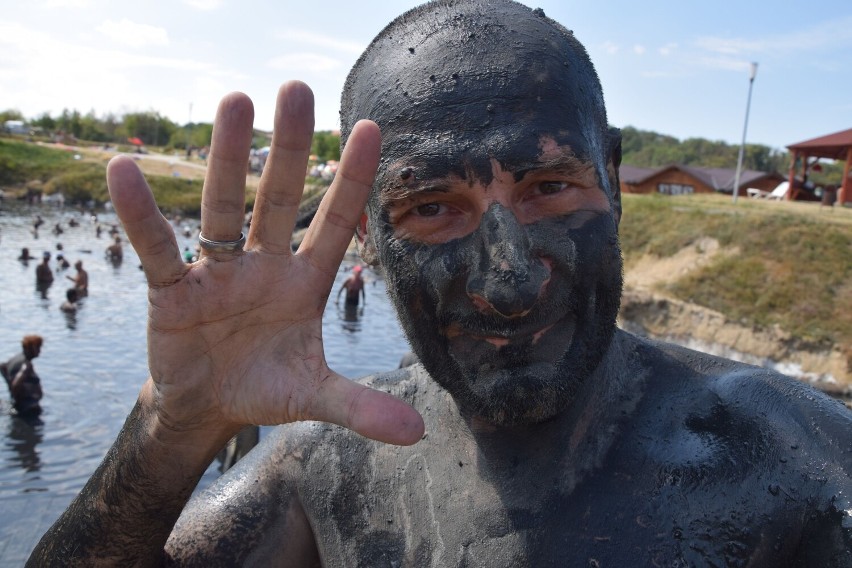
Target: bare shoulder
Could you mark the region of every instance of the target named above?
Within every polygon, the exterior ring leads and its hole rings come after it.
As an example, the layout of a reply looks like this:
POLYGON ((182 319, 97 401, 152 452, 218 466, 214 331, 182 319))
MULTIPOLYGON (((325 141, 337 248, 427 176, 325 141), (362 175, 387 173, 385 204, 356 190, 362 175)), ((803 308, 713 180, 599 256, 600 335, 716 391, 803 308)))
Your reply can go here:
POLYGON ((771 370, 716 357, 669 344, 638 340, 636 351, 650 377, 633 432, 650 443, 630 437, 662 470, 688 474, 698 483, 710 473, 717 480, 726 479, 753 490, 777 495, 787 486, 788 498, 802 504, 821 504, 818 509, 840 511, 852 510, 849 492, 852 486, 852 412, 842 403, 802 382, 771 370))
MULTIPOLYGON (((241 565, 249 560, 267 565, 302 566, 320 565, 316 543, 306 509, 306 502, 327 494, 327 484, 347 468, 346 460, 366 459, 379 444, 361 437, 342 427, 318 422, 303 422, 276 427, 244 458, 208 488, 194 497, 183 511, 166 546, 167 555, 172 562, 182 565, 221 565, 224 560, 241 565)), ((412 402, 420 390, 416 385, 417 373, 403 371, 366 377, 358 381, 412 402)))
POLYGON ((193 497, 180 516, 166 545, 166 558, 171 563, 183 566, 242 565, 249 564, 284 566, 318 566, 319 562, 312 533, 299 501, 295 481, 298 477, 299 455, 294 446, 289 453, 275 454, 272 438, 268 437, 209 487, 193 497))
POLYGON ((660 342, 644 342, 646 352, 656 353, 666 371, 661 379, 666 388, 695 397, 695 406, 703 408, 721 406, 736 414, 769 424, 778 430, 802 432, 812 439, 819 439, 821 445, 830 440, 844 440, 838 448, 827 447, 828 451, 836 449, 848 464, 852 456, 852 412, 845 405, 805 383, 775 371, 695 351, 687 348, 660 342))
MULTIPOLYGON (((852 502, 852 413, 840 402, 799 381, 773 371, 658 342, 635 338, 632 345, 633 356, 648 375, 644 397, 612 456, 615 468, 628 472, 637 485, 649 491, 652 499, 676 504, 688 494, 690 509, 674 515, 686 541, 692 538, 713 544, 739 540, 745 544, 759 532, 781 558, 796 559, 793 565, 846 566, 852 564, 852 523, 850 517, 852 502)), ((707 546, 709 557, 725 553, 707 546)))

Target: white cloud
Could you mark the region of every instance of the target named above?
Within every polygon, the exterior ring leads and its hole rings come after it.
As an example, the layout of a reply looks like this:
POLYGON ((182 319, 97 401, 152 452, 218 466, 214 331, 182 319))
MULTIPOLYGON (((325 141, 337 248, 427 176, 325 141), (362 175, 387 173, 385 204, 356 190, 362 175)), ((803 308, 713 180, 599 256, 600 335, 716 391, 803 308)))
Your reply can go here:
POLYGON ((211 11, 219 9, 223 4, 223 0, 183 0, 184 4, 192 8, 203 11, 211 11))
POLYGON ((111 20, 107 20, 99 26, 96 29, 114 41, 121 44, 133 47, 141 47, 149 45, 169 45, 168 34, 164 28, 147 25, 133 22, 124 18, 117 22, 111 20))
POLYGON ((608 54, 613 54, 617 53, 620 49, 618 45, 610 41, 605 41, 602 47, 608 54))
MULTIPOLYGON (((155 57, 124 50, 88 46, 61 40, 55 35, 15 22, 0 22, 0 92, 15 92, 24 116, 32 117, 46 111, 55 116, 63 107, 84 112, 95 108, 99 113, 153 108, 179 121, 186 120, 186 101, 193 100, 200 103, 205 96, 217 100, 225 91, 217 80, 227 77, 229 82, 240 75, 237 71, 195 59, 178 57, 155 57)), ((198 120, 211 120, 205 115, 201 115, 199 105, 198 120)))
POLYGON ((711 68, 734 71, 743 71, 747 72, 750 68, 750 62, 744 60, 739 58, 731 57, 727 57, 723 54, 722 56, 710 57, 702 57, 697 60, 697 63, 702 66, 711 68))
POLYGON ((294 71, 329 71, 341 67, 341 62, 333 58, 322 55, 311 53, 293 53, 275 57, 269 60, 267 64, 270 68, 281 70, 294 71))
POLYGON ((633 46, 633 52, 637 55, 642 55, 645 53, 646 49, 643 45, 637 44, 633 46))
POLYGON ((814 51, 824 49, 836 50, 844 45, 852 45, 852 16, 834 18, 802 30, 796 30, 781 34, 774 34, 751 39, 739 38, 725 38, 710 36, 698 38, 695 43, 700 48, 716 53, 731 55, 765 53, 814 51))
POLYGON ((284 40, 297 42, 304 45, 311 45, 321 47, 325 47, 356 55, 360 55, 366 46, 359 43, 341 40, 335 37, 303 30, 299 30, 290 28, 277 33, 275 38, 284 40))
POLYGON ((669 43, 665 45, 658 48, 658 53, 663 56, 667 56, 671 55, 678 46, 677 43, 669 43))

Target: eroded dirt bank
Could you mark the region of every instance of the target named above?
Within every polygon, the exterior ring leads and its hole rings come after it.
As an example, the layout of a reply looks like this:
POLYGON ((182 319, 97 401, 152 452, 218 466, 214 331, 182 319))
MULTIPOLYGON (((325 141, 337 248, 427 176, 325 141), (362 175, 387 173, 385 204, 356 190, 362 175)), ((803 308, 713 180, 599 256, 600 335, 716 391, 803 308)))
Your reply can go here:
POLYGON ((781 328, 761 329, 748 327, 729 320, 721 313, 669 297, 662 292, 660 285, 679 278, 711 261, 718 255, 736 254, 736 250, 722 250, 714 239, 704 239, 698 243, 684 249, 672 257, 663 259, 647 256, 630 265, 625 274, 625 290, 620 318, 624 328, 653 337, 670 340, 690 346, 702 344, 710 347, 711 353, 717 347, 727 348, 746 355, 747 362, 761 364, 764 360, 781 364, 781 370, 813 383, 817 387, 839 396, 852 396, 852 356, 849 347, 836 346, 830 350, 815 350, 792 337, 781 328))

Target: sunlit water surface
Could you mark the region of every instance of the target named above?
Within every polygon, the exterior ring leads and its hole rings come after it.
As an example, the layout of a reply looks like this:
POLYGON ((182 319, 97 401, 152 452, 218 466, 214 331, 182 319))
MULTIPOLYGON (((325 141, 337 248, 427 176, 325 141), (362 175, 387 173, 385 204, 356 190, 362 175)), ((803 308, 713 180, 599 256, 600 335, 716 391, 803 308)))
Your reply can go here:
MULTIPOLYGON (((34 362, 44 390, 42 424, 30 424, 14 415, 6 386, 0 386, 0 565, 16 565, 24 560, 40 536, 83 486, 113 441, 147 377, 145 325, 147 315, 146 284, 135 253, 125 240, 124 261, 115 267, 103 255, 110 238, 106 231, 98 239, 90 216, 46 206, 32 207, 6 202, 0 212, 0 362, 20 351, 20 339, 27 334, 39 334, 45 339, 41 354, 34 362), (71 283, 64 276, 74 274, 73 264, 79 258, 90 275, 89 293, 75 316, 66 316, 59 308, 71 283), (45 297, 35 289, 35 270, 45 249, 52 253, 51 266, 56 270, 57 242, 73 267, 59 273, 45 297), (37 259, 25 264, 17 260, 23 246, 37 259), (46 221, 35 237, 31 227, 36 213, 46 221), (60 221, 65 233, 55 236, 51 229, 60 221), (77 228, 67 226, 72 215, 82 223, 77 228)), ((396 368, 408 348, 386 296, 384 282, 375 273, 365 270, 367 304, 352 322, 329 301, 323 320, 325 353, 331 367, 346 376, 357 377, 371 372, 396 368)), ((333 299, 342 281, 348 276, 353 260, 347 258, 340 267, 332 293, 333 299)), ((98 212, 98 221, 106 230, 117 220, 112 213, 98 212)), ((202 486, 209 484, 219 473, 215 461, 202 479, 202 486)), ((194 247, 196 240, 183 237, 181 227, 175 227, 180 245, 194 247)))

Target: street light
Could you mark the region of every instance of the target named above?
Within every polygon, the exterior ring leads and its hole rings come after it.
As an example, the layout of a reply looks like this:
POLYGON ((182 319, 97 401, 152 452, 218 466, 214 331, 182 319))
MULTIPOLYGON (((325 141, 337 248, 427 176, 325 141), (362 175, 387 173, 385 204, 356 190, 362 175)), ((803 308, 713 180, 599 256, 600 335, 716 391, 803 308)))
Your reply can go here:
POLYGON ((750 65, 749 87, 744 125, 741 145, 739 151, 738 159, 733 190, 733 203, 736 204, 737 200, 743 159, 744 155, 744 146, 746 141, 746 137, 750 105, 753 84, 756 76, 758 63, 753 61, 750 65))

